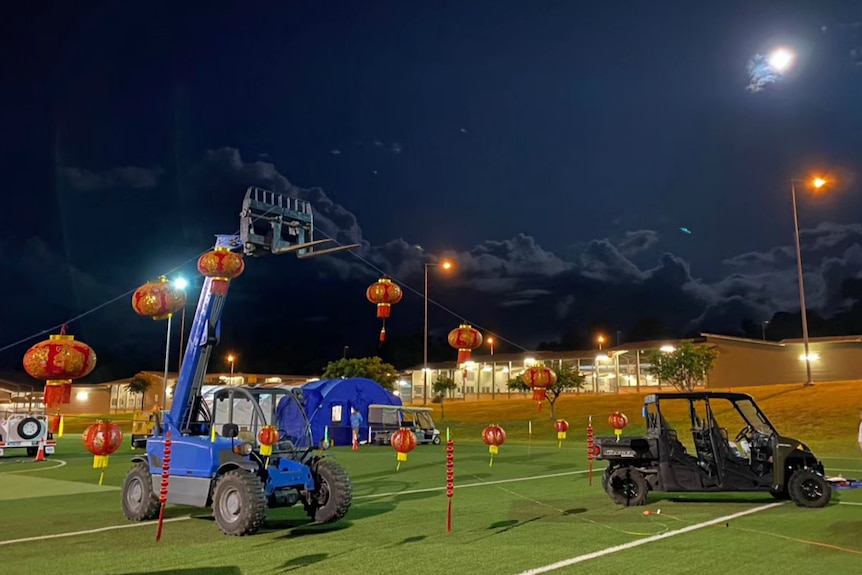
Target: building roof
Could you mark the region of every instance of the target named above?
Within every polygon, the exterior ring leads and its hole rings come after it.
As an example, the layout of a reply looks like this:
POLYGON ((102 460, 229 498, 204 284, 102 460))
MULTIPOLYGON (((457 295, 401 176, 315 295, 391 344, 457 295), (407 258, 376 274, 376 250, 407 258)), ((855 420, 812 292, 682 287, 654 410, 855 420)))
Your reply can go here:
MULTIPOLYGON (((809 343, 862 343, 862 335, 848 335, 846 336, 833 336, 813 337, 809 337, 809 343)), ((788 338, 788 339, 779 340, 781 344, 800 344, 805 341, 801 338, 788 338)))

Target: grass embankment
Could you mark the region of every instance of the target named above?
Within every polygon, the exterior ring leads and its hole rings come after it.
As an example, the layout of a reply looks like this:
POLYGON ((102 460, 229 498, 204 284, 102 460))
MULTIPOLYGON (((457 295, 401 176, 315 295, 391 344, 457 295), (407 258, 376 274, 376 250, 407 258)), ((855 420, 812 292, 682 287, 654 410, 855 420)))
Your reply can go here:
MULTIPOLYGON (((779 432, 805 442, 815 451, 834 452, 857 448, 858 411, 862 406, 862 380, 853 382, 825 383, 812 386, 784 385, 738 388, 732 391, 750 394, 779 432)), ((441 405, 431 404, 439 427, 457 426, 463 435, 465 428, 480 434, 482 427, 494 422, 505 427, 509 441, 523 441, 528 439, 528 420, 532 422, 533 439, 550 439, 556 436, 549 414, 548 403, 543 404, 541 412, 536 412, 536 403, 528 398, 524 399, 473 401, 447 401, 443 407, 445 418, 441 416, 441 405)), ((555 407, 556 416, 567 420, 570 426, 569 437, 585 437, 588 418, 592 415, 594 431, 598 435, 612 435, 612 430, 607 420, 614 411, 621 411, 627 415, 629 422, 626 434, 643 433, 644 427, 641 412, 645 394, 566 394, 558 400, 555 407)))

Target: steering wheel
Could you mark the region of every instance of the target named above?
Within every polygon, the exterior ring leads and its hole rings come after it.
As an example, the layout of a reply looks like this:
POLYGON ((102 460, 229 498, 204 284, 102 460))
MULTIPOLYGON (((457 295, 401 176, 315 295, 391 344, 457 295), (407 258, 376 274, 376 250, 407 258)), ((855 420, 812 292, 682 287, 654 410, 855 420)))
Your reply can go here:
POLYGON ((737 435, 735 438, 735 441, 738 442, 743 439, 746 439, 750 444, 752 441, 752 435, 754 430, 751 425, 746 425, 737 435))

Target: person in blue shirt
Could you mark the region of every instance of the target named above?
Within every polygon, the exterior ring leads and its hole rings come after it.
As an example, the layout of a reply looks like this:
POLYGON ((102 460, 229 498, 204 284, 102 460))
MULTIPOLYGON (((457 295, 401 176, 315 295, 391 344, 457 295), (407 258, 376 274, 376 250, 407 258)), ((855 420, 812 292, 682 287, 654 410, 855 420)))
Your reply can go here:
POLYGON ((350 422, 352 427, 353 441, 354 443, 358 443, 359 439, 359 434, 360 428, 364 420, 361 414, 355 408, 351 408, 350 422))

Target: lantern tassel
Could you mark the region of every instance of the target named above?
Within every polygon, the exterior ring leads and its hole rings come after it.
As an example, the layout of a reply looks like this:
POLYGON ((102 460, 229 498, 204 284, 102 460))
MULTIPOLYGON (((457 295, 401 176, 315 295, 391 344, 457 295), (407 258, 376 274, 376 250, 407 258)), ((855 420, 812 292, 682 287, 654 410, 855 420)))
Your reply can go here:
POLYGON ((157 542, 161 539, 163 523, 168 492, 170 472, 171 448, 171 431, 167 430, 165 436, 164 444, 163 465, 162 477, 160 493, 160 509, 156 539, 157 542))
POLYGON ((448 499, 447 520, 447 532, 451 532, 452 528, 452 499, 450 498, 448 499))
POLYGON ((64 427, 64 418, 61 414, 60 419, 58 431, 58 438, 62 438, 63 437, 64 427))
POLYGON ((385 324, 381 329, 379 336, 379 345, 382 345, 385 341, 386 337, 386 333, 385 324))

